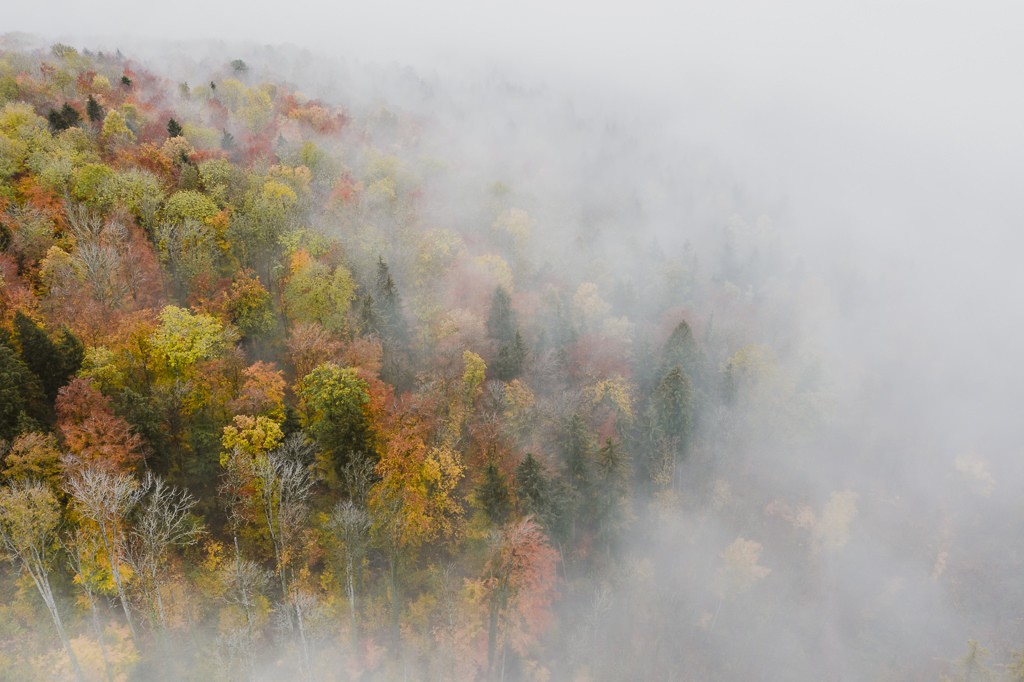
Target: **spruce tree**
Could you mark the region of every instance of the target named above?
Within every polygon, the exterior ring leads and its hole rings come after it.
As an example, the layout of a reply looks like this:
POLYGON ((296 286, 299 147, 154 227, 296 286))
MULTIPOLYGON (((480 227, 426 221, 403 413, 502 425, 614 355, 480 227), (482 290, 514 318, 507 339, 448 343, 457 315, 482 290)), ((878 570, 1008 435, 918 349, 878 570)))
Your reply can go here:
POLYGON ((87 116, 90 122, 95 123, 102 121, 104 113, 102 106, 98 103, 92 95, 89 95, 86 107, 87 116))
POLYGON ((168 137, 173 138, 181 136, 183 132, 182 126, 173 118, 169 118, 167 125, 167 129, 168 137))
POLYGON ((511 500, 508 486, 504 476, 500 472, 494 462, 490 462, 485 469, 483 479, 476 489, 475 494, 477 502, 495 525, 501 526, 507 521, 511 511, 511 500))

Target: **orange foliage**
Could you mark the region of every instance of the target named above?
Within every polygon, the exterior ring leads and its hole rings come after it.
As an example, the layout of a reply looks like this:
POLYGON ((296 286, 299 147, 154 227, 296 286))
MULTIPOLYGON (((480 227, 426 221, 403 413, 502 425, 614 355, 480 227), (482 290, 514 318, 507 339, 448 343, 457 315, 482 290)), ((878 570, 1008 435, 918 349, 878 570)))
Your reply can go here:
POLYGON ((124 471, 134 468, 143 456, 143 441, 127 422, 113 413, 109 399, 92 386, 88 379, 76 378, 59 391, 56 404, 58 418, 57 425, 66 447, 77 457, 86 463, 99 465, 114 471, 124 471))

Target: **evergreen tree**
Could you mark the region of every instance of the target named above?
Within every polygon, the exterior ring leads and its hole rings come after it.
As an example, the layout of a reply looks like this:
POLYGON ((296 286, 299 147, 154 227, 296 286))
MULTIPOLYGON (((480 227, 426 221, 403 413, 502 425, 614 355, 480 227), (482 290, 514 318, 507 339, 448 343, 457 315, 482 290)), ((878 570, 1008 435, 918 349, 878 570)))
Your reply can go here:
POLYGON ((493 294, 492 303, 487 322, 487 330, 490 337, 500 343, 508 343, 512 341, 518 328, 516 315, 511 306, 511 298, 507 291, 499 285, 493 294))
POLYGON ((51 109, 48 114, 47 118, 51 128, 56 133, 77 125, 81 120, 81 114, 68 103, 65 103, 59 111, 51 109))
POLYGON ((483 479, 477 487, 475 493, 476 501, 495 525, 500 526, 507 521, 511 511, 511 501, 508 486, 504 476, 500 472, 494 462, 489 462, 485 470, 483 479))
POLYGON ((173 118, 169 118, 167 125, 167 129, 168 137, 173 138, 181 136, 183 132, 182 126, 173 118))
POLYGON ((92 95, 89 95, 86 107, 87 116, 90 122, 95 123, 102 121, 104 116, 104 112, 102 107, 95 99, 92 95))
POLYGON ((15 313, 14 326, 21 357, 25 364, 39 379, 46 397, 51 402, 55 399, 58 391, 80 367, 84 356, 84 346, 68 329, 63 330, 59 341, 55 344, 42 328, 19 310, 15 313))
POLYGON ((498 356, 492 366, 496 377, 501 380, 508 381, 516 378, 521 374, 528 352, 519 330, 517 330, 511 343, 499 345, 498 356))
POLYGON ((500 285, 495 291, 487 323, 488 334, 498 345, 497 357, 491 366, 496 378, 506 381, 516 378, 521 374, 528 352, 520 332, 515 312, 512 308, 510 295, 500 285))
POLYGON ((656 388, 653 398, 654 422, 659 434, 672 443, 677 454, 684 455, 688 447, 693 421, 694 398, 692 385, 688 374, 679 366, 674 366, 663 377, 656 388))
POLYGON ((26 366, 13 349, 0 342, 0 439, 11 440, 20 432, 30 430, 39 422, 45 421, 45 407, 41 387, 37 378, 26 366))
POLYGON ((515 481, 520 513, 525 516, 530 515, 536 518, 552 538, 561 539, 565 536, 563 527, 564 511, 563 506, 569 495, 561 481, 549 477, 541 463, 532 453, 528 453, 515 470, 515 481))
POLYGON ((375 299, 378 308, 381 336, 393 340, 404 340, 407 335, 407 327, 402 311, 402 302, 398 291, 386 262, 379 256, 377 265, 376 288, 377 295, 375 299))

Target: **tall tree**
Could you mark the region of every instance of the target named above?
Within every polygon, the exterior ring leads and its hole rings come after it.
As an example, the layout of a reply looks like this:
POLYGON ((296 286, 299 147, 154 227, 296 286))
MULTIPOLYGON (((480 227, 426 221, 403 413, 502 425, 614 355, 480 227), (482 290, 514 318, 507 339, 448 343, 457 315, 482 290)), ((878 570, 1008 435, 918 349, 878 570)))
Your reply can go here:
POLYGON ((305 409, 303 422, 326 455, 332 458, 335 475, 339 474, 341 469, 354 453, 368 453, 372 451, 370 424, 367 411, 370 403, 369 384, 360 378, 354 368, 342 368, 330 361, 320 365, 302 379, 297 390, 305 409))
POLYGON ((84 346, 68 329, 64 329, 58 342, 54 343, 41 327, 19 310, 15 315, 14 321, 15 337, 19 346, 21 356, 27 367, 39 378, 46 397, 52 402, 56 397, 58 391, 80 367, 84 356, 84 346))
POLYGON ((497 378, 503 381, 512 380, 521 374, 528 352, 520 331, 515 311, 511 305, 511 298, 505 289, 500 286, 495 289, 487 322, 488 335, 494 340, 497 346, 496 360, 491 366, 497 378))
POLYGON ((329 528, 338 542, 345 574, 346 595, 349 607, 351 638, 354 651, 359 649, 359 636, 357 594, 358 576, 367 553, 371 523, 369 515, 364 508, 349 500, 336 505, 329 519, 329 528))
POLYGON ((503 525, 508 519, 512 507, 508 485, 505 479, 494 462, 489 462, 484 471, 484 476, 475 491, 475 497, 477 502, 493 523, 498 526, 503 525))
POLYGON ((47 420, 47 409, 40 381, 13 349, 0 342, 0 438, 11 439, 20 432, 37 427, 47 420))
POLYGON ((56 547, 57 532, 60 521, 60 509, 54 493, 44 484, 38 482, 20 481, 0 489, 0 541, 9 559, 19 565, 23 571, 29 574, 46 606, 62 644, 69 658, 76 679, 83 680, 82 672, 63 625, 50 582, 50 578, 56 547))
POLYGON ((137 576, 142 592, 150 603, 150 622, 155 627, 165 631, 167 623, 162 594, 169 551, 174 547, 184 547, 196 543, 204 531, 191 514, 197 500, 186 491, 169 486, 157 476, 148 473, 141 487, 145 492, 126 542, 126 560, 137 576))
POLYGON ((66 489, 71 498, 74 509, 81 518, 92 523, 102 546, 126 621, 133 639, 138 640, 127 592, 127 577, 123 571, 127 538, 127 516, 145 492, 137 479, 127 474, 110 472, 96 467, 85 466, 80 468, 67 480, 66 489))

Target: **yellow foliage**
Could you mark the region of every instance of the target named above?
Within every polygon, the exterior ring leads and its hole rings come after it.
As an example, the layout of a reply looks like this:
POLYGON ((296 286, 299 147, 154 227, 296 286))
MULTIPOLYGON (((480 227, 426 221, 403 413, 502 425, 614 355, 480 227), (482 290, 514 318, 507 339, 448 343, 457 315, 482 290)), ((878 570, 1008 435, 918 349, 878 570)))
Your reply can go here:
POLYGON ((760 555, 763 549, 762 545, 755 541, 739 537, 720 554, 723 562, 716 576, 715 585, 715 593, 721 598, 737 596, 745 592, 770 573, 770 569, 759 564, 760 555))

